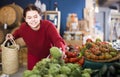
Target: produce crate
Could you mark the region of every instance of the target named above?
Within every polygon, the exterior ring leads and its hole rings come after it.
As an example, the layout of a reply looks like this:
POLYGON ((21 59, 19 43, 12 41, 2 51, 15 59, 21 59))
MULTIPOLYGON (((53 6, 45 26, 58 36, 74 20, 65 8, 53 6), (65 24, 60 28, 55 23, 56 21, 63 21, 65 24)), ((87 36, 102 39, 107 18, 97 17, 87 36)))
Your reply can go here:
POLYGON ((120 52, 117 54, 118 55, 110 59, 102 60, 97 60, 87 59, 87 60, 95 62, 110 62, 115 61, 120 59, 120 52))
POLYGON ((85 60, 84 67, 95 69, 99 69, 100 68, 105 64, 110 65, 115 62, 119 60, 120 60, 120 53, 119 51, 118 55, 110 59, 106 60, 96 60, 88 59, 86 58, 85 60))
POLYGON ((83 67, 84 68, 99 69, 105 64, 107 64, 109 66, 113 63, 114 63, 114 61, 112 62, 96 62, 88 60, 85 60, 83 67))

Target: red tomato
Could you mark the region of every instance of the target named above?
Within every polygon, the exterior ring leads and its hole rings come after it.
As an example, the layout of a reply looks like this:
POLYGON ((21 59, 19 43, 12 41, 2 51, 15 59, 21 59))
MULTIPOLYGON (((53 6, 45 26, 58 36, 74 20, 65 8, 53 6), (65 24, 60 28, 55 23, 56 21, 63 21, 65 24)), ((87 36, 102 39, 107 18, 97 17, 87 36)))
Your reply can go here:
POLYGON ((74 63, 79 61, 79 58, 75 57, 77 58, 69 58, 69 62, 74 63))
POLYGON ((88 42, 93 42, 92 39, 89 38, 85 41, 88 42))
POLYGON ((69 58, 78 56, 77 55, 77 53, 73 51, 74 52, 68 52, 70 51, 66 52, 66 56, 69 58))
POLYGON ((105 42, 101 42, 101 44, 108 44, 108 43, 104 41, 105 42))
POLYGON ((78 62, 81 66, 84 64, 85 58, 83 57, 81 57, 78 62))
POLYGON ((70 60, 66 57, 67 58, 64 58, 65 63, 68 63, 69 61, 70 60))

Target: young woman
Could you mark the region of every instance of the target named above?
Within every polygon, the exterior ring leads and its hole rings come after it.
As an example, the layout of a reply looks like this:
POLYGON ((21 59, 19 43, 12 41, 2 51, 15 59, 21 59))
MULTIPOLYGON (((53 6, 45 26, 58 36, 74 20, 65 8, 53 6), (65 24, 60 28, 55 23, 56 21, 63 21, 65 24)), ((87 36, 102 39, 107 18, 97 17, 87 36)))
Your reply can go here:
POLYGON ((19 29, 18 29, 12 34, 8 34, 6 35, 6 39, 14 39, 12 38, 16 39, 22 37, 24 40, 28 49, 28 70, 32 70, 35 64, 43 58, 46 58, 49 54, 49 49, 53 46, 55 46, 62 49, 63 53, 65 50, 65 46, 66 46, 64 41, 58 32, 54 24, 47 20, 41 20, 41 13, 40 9, 39 9, 32 4, 31 4, 27 6, 24 10, 23 14, 25 22, 22 23, 19 29))

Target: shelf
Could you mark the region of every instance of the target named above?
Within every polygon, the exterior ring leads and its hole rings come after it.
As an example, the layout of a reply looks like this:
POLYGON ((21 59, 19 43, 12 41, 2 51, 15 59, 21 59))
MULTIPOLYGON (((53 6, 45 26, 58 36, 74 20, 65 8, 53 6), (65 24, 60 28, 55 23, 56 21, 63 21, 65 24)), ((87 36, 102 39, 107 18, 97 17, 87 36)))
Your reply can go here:
POLYGON ((61 16, 61 12, 59 11, 46 11, 42 13, 43 15, 43 19, 52 21, 56 26, 56 27, 59 33, 60 31, 60 26, 61 16), (54 16, 53 20, 50 19, 50 16, 54 16), (55 19, 56 19, 56 20, 55 21, 55 19))
POLYGON ((80 40, 66 40, 64 41, 68 44, 66 45, 80 45, 78 46, 82 45, 82 41, 83 43, 82 39, 80 40))

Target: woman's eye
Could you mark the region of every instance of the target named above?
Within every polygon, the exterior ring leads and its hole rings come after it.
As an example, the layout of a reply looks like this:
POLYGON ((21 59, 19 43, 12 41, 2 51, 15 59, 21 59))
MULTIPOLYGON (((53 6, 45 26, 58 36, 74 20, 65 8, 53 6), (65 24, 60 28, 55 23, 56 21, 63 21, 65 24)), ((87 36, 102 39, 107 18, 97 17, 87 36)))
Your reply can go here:
POLYGON ((37 18, 37 15, 35 15, 34 18, 37 18))
POLYGON ((27 19, 31 19, 31 17, 27 17, 27 19))

